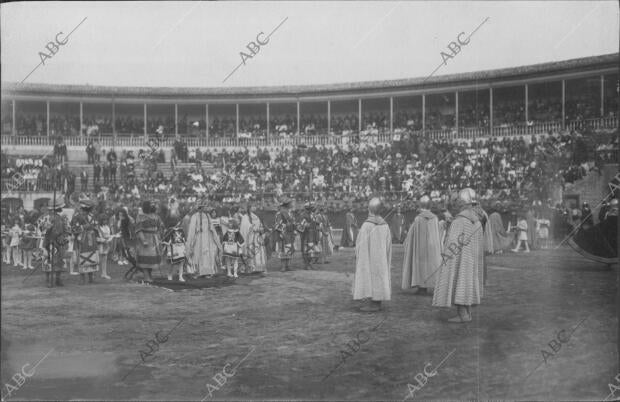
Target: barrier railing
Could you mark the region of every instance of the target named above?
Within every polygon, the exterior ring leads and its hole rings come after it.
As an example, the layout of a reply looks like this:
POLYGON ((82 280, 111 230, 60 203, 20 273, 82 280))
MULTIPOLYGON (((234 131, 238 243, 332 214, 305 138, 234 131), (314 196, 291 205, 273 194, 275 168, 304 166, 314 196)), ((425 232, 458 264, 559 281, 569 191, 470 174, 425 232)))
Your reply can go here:
POLYGON ((602 129, 613 129, 618 127, 618 115, 614 116, 610 116, 602 118, 580 120, 568 122, 566 126, 569 129, 579 129, 583 128, 602 129))

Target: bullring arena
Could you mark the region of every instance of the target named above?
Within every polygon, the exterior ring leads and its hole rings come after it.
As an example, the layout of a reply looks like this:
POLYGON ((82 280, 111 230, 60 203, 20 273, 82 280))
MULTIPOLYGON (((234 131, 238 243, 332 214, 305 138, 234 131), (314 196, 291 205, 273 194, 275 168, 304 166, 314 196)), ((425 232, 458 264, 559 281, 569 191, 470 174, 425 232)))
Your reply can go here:
MULTIPOLYGON (((341 81, 308 79, 306 84, 286 83, 286 73, 263 85, 235 86, 234 82, 263 71, 259 64, 279 51, 300 54, 277 46, 303 22, 314 21, 303 6, 281 2, 289 15, 271 14, 268 24, 251 13, 242 19, 253 40, 227 64, 212 85, 186 84, 131 85, 89 84, 60 58, 82 61, 88 75, 99 71, 91 64, 107 61, 69 52, 87 38, 94 38, 99 18, 76 5, 51 8, 49 13, 70 12, 61 24, 66 35, 45 24, 35 31, 51 43, 35 70, 8 61, 12 79, 2 82, 2 173, 1 362, 2 400, 618 400, 620 395, 618 324, 618 202, 620 185, 618 127, 618 53, 583 51, 579 57, 546 56, 546 61, 490 68, 449 69, 463 59, 511 18, 494 13, 492 3, 459 19, 467 29, 436 28, 449 44, 434 51, 428 73, 397 79, 341 81), (470 279, 476 301, 460 304, 461 283, 470 279), (473 232, 458 232, 465 212, 472 215, 473 232), (453 300, 449 307, 441 304, 441 294, 453 300), (61 74, 62 84, 46 75, 61 74), (358 296, 366 285, 372 292, 358 296), (479 235, 480 244, 468 240, 479 235)), ((195 2, 164 9, 175 15, 154 49, 176 55, 166 43, 166 34, 191 40, 201 33, 193 15, 223 7, 195 2)), ((3 48, 29 45, 7 37, 27 9, 3 7, 3 48)), ((423 3, 388 3, 376 9, 377 31, 400 11, 423 7, 423 3)), ((159 79, 156 65, 133 73, 129 63, 119 82, 142 75, 159 79)), ((583 28, 617 50, 617 6, 615 38, 594 27, 583 28)), ((142 26, 153 25, 157 6, 144 1, 142 26)), ((124 6, 105 8, 123 24, 124 6)), ((586 19, 590 5, 574 2, 586 19)), ((41 18, 44 8, 33 7, 34 19, 41 18)), ((16 52, 3 53, 3 66, 16 52)), ((217 26, 217 18, 206 13, 207 21, 217 26)), ((140 41, 138 32, 122 34, 140 41)))

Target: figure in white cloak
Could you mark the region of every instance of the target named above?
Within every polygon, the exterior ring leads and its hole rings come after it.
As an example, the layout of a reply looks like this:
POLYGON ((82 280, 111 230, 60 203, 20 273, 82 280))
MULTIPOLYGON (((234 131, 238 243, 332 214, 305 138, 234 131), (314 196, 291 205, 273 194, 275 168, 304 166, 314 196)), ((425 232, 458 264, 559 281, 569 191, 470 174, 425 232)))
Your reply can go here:
POLYGON ((378 198, 372 198, 368 205, 369 215, 361 227, 355 243, 356 251, 356 269, 353 290, 353 300, 369 299, 369 303, 361 308, 360 311, 373 312, 381 310, 381 301, 391 300, 391 280, 390 276, 392 237, 389 225, 379 214, 382 209, 382 201, 378 198))
POLYGON ((206 210, 207 205, 202 205, 190 218, 186 243, 186 250, 188 261, 197 271, 197 276, 215 275, 216 262, 222 252, 222 246, 219 238, 211 222, 211 219, 206 210))

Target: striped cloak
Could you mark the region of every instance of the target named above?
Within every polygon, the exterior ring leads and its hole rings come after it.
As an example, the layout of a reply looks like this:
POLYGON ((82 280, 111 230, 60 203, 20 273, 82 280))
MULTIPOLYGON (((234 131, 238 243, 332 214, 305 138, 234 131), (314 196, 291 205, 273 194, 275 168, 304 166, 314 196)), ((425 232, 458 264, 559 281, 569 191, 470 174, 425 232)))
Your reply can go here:
POLYGON ((432 305, 438 307, 450 307, 455 304, 468 306, 480 304, 483 293, 483 261, 484 257, 483 248, 484 235, 479 217, 473 209, 468 208, 460 212, 452 222, 449 228, 444 245, 443 260, 438 271, 432 305))

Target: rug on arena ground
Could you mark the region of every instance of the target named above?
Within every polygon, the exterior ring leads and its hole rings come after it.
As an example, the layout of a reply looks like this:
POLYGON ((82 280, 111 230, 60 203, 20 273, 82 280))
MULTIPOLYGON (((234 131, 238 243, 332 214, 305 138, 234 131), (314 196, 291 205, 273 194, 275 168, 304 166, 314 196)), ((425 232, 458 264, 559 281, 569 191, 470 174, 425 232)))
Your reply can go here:
POLYGON ((185 278, 184 282, 179 281, 177 275, 174 276, 172 281, 170 281, 164 277, 154 277, 150 285, 164 288, 175 291, 211 288, 215 287, 217 288, 235 285, 243 285, 247 284, 253 280, 264 277, 262 273, 253 273, 251 274, 239 274, 239 278, 233 278, 226 275, 216 275, 211 277, 191 278, 185 278))

